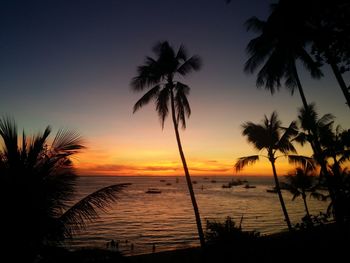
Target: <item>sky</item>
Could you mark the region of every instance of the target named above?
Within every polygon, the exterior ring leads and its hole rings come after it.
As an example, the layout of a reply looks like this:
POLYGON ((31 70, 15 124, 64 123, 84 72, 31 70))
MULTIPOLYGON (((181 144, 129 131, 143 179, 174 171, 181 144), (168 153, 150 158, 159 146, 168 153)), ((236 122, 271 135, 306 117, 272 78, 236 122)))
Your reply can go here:
MULTIPOLYGON (((244 22, 253 15, 266 20, 271 0, 239 0, 227 5, 224 0, 113 0, 79 0, 23 1, 9 0, 0 2, 0 115, 14 117, 20 129, 25 129, 28 134, 35 134, 49 125, 56 131, 61 128, 77 131, 83 136, 87 149, 73 159, 79 175, 183 175, 172 123, 168 119, 163 130, 152 103, 133 115, 132 106, 143 94, 130 91, 130 81, 136 74, 136 68, 143 63, 145 56, 153 56, 152 48, 156 42, 167 40, 176 49, 183 43, 191 55, 199 55, 203 61, 203 68, 182 80, 191 87, 190 101, 192 113, 185 130, 181 130, 181 138, 191 175, 234 175, 233 165, 238 157, 256 154, 254 149, 241 134, 241 124, 247 121, 258 122, 276 110, 285 126, 296 119, 298 110, 301 106, 301 101, 297 93, 292 96, 285 88, 272 96, 268 91, 256 89, 255 76, 243 73, 244 64, 248 57, 245 51, 246 44, 256 35, 245 30, 244 22)), ((349 111, 339 87, 329 68, 325 65, 323 69, 325 76, 322 80, 313 80, 300 67, 300 76, 308 102, 315 102, 320 115, 331 113, 336 116, 336 124, 341 124, 345 128, 350 128, 349 111)), ((265 160, 239 173, 243 175, 271 175, 271 168, 265 160)), ((279 174, 285 174, 292 169, 281 157, 277 167, 279 174)), ((311 154, 310 149, 297 147, 300 154, 311 154)))

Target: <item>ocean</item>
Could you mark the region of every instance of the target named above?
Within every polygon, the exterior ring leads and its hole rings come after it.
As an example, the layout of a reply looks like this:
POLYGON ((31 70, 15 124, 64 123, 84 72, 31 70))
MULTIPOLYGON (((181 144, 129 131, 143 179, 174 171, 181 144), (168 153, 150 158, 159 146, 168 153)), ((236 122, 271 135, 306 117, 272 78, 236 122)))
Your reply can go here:
MULTIPOLYGON (((98 189, 115 183, 132 183, 119 194, 120 198, 111 207, 107 213, 101 213, 100 219, 88 224, 87 228, 64 244, 69 248, 97 247, 106 248, 107 243, 113 239, 118 243, 118 249, 126 255, 150 253, 155 249, 157 252, 161 251, 198 246, 199 244, 194 214, 186 182, 184 177, 166 177, 162 176, 132 177, 121 176, 109 177, 91 177, 87 176, 77 178, 77 200, 98 189), (162 192, 158 194, 145 193, 150 188, 158 188, 162 192)), ((206 226, 206 220, 224 221, 228 215, 238 224, 242 219, 242 230, 257 230, 262 234, 269 234, 287 230, 278 198, 277 193, 268 193, 266 189, 271 189, 274 185, 272 177, 195 176, 191 179, 196 182, 193 184, 204 230, 206 226), (244 184, 230 188, 221 187, 233 179, 245 179, 257 188, 244 188, 244 184)), ((298 223, 305 214, 303 203, 301 198, 292 201, 292 195, 284 189, 282 192, 292 224, 298 223)), ((308 198, 308 202, 310 213, 316 215, 326 210, 327 203, 308 198)))

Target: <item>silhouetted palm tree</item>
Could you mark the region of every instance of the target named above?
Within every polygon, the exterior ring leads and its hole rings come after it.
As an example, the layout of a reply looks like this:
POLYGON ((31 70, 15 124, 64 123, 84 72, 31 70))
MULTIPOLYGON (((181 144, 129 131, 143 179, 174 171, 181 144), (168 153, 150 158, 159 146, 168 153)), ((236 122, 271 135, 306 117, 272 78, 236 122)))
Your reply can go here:
POLYGON ((74 199, 76 175, 70 158, 84 148, 81 137, 75 132, 60 130, 50 144, 48 139, 51 132, 50 126, 46 128, 44 132, 28 138, 23 131, 22 136, 18 136, 17 128, 15 122, 9 118, 1 118, 0 123, 0 136, 4 142, 0 150, 0 170, 1 180, 0 203, 2 210, 2 225, 10 231, 5 231, 3 238, 9 246, 22 251, 17 256, 28 259, 35 257, 42 247, 52 242, 56 242, 70 236, 85 227, 87 223, 95 219, 98 215, 98 210, 105 210, 109 204, 117 199, 117 194, 126 184, 112 185, 92 193, 75 204, 71 205, 74 199), (21 248, 15 247, 19 244, 21 248))
POLYGON ((311 219, 306 199, 307 195, 306 193, 307 191, 311 191, 314 186, 315 180, 314 171, 314 167, 309 165, 308 165, 304 167, 300 167, 296 168, 295 173, 287 175, 286 178, 286 183, 288 186, 288 191, 290 191, 293 195, 292 201, 294 199, 300 196, 302 197, 307 217, 309 220, 311 219))
POLYGON ((326 114, 320 118, 315 110, 314 105, 309 105, 308 112, 303 109, 301 109, 298 117, 301 129, 305 132, 300 132, 298 136, 296 136, 295 140, 303 145, 308 140, 313 147, 318 147, 317 154, 314 154, 314 158, 321 167, 320 175, 322 180, 325 181, 331 200, 335 218, 338 223, 342 224, 344 218, 343 214, 342 181, 340 173, 342 170, 340 166, 350 158, 349 136, 347 131, 337 134, 337 132, 333 132, 333 124, 334 116, 330 114, 326 114), (328 164, 333 162, 333 165, 328 164), (317 142, 320 144, 313 144, 317 142))
POLYGON ((246 23, 247 29, 259 33, 259 36, 251 40, 247 47, 247 51, 250 56, 245 65, 245 72, 249 73, 253 73, 260 68, 256 80, 257 87, 264 87, 272 93, 272 94, 281 87, 281 80, 285 79, 285 86, 293 93, 296 87, 301 97, 304 108, 306 109, 308 105, 298 74, 296 63, 298 59, 311 74, 312 78, 319 78, 323 75, 319 68, 319 64, 314 61, 305 49, 307 41, 302 32, 298 31, 295 23, 295 19, 291 19, 292 16, 296 16, 296 13, 286 12, 284 6, 280 5, 273 5, 272 12, 266 22, 255 17, 250 18, 246 23))
POLYGON ((284 216, 289 230, 293 229, 292 228, 286 207, 283 199, 277 174, 275 164, 276 159, 282 156, 275 156, 278 151, 284 156, 288 157, 289 161, 295 163, 303 163, 311 161, 310 158, 302 156, 288 154, 297 152, 291 142, 293 136, 297 135, 297 128, 295 122, 291 123, 288 128, 283 128, 279 120, 276 112, 273 112, 269 120, 266 115, 261 125, 250 122, 245 123, 242 125, 243 129, 243 135, 247 137, 249 143, 252 143, 255 148, 259 151, 264 150, 267 152, 267 156, 259 155, 248 156, 239 158, 235 165, 236 172, 242 170, 246 165, 253 164, 258 161, 260 156, 267 158, 271 163, 275 185, 284 216))
POLYGON ((205 243, 204 236, 198 208, 188 168, 182 147, 178 127, 180 122, 184 129, 186 126, 186 117, 190 116, 191 111, 187 96, 190 91, 190 87, 176 79, 177 76, 185 77, 190 72, 199 70, 201 66, 201 59, 197 56, 188 57, 186 50, 182 44, 176 53, 167 41, 158 43, 154 46, 153 50, 157 57, 156 59, 147 56, 144 65, 138 67, 138 75, 132 79, 131 85, 134 91, 142 91, 147 88, 150 88, 143 97, 136 102, 133 109, 134 113, 153 99, 156 103, 156 110, 160 118, 162 127, 164 127, 165 120, 169 113, 169 106, 170 109, 179 151, 182 162, 189 191, 195 215, 200 242, 203 247, 205 243))
POLYGON ((350 91, 345 82, 342 73, 350 70, 350 25, 349 21, 350 11, 350 6, 349 1, 345 0, 324 1, 314 0, 303 1, 301 0, 280 0, 278 5, 282 6, 285 14, 289 15, 296 32, 307 32, 307 34, 298 34, 306 39, 312 44, 312 53, 316 55, 317 61, 329 64, 334 74, 349 107, 350 107, 350 91))

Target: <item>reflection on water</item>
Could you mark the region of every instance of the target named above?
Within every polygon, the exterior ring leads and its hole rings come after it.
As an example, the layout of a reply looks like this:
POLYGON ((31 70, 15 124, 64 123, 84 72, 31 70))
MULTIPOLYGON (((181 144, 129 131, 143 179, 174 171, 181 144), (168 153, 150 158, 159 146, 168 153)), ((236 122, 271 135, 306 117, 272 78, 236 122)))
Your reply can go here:
MULTIPOLYGON (((154 248, 159 251, 199 245, 193 210, 184 177, 79 177, 77 183, 78 199, 104 186, 117 183, 133 183, 120 196, 119 201, 113 205, 108 214, 102 214, 100 218, 93 223, 89 224, 88 228, 67 244, 73 247, 106 247, 107 242, 113 239, 118 242, 118 248, 126 254, 151 253, 154 248), (150 188, 157 188, 161 190, 161 194, 150 194, 144 193, 150 188)), ((243 215, 243 230, 256 230, 264 234, 273 233, 286 229, 277 195, 265 191, 273 186, 273 179, 269 177, 244 177, 257 188, 246 189, 243 185, 227 188, 222 188, 223 184, 231 181, 232 177, 215 177, 215 182, 211 181, 213 177, 195 177, 197 183, 193 184, 204 228, 206 219, 223 221, 228 215, 238 223, 243 215)), ((300 218, 305 215, 302 200, 298 199, 292 202, 292 195, 286 191, 282 191, 290 217, 293 224, 300 222, 300 218)), ((325 211, 327 204, 313 199, 307 199, 311 214, 317 214, 321 211, 325 211)))

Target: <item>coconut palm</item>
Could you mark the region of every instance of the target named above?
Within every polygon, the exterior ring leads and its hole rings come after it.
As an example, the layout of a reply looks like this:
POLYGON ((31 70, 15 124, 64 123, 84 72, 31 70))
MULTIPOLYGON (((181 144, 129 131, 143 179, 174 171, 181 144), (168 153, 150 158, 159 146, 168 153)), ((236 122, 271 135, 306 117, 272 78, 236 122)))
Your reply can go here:
POLYGON ((162 129, 170 110, 174 128, 179 151, 182 162, 189 191, 195 215, 200 242, 203 247, 205 243, 204 236, 198 208, 188 168, 180 139, 179 129, 179 124, 186 129, 186 117, 190 117, 191 111, 187 96, 190 91, 190 87, 176 79, 178 76, 183 77, 192 72, 200 69, 201 65, 201 59, 197 56, 188 57, 185 47, 181 45, 176 53, 166 40, 159 43, 154 46, 153 50, 156 55, 156 59, 147 56, 144 65, 138 67, 138 75, 131 81, 131 86, 134 91, 142 91, 148 88, 150 89, 135 104, 133 110, 134 113, 153 99, 156 104, 156 110, 160 118, 162 129))
POLYGON ((301 196, 302 197, 305 209, 306 215, 309 221, 311 219, 306 199, 307 195, 307 191, 311 191, 314 186, 315 178, 314 171, 314 167, 309 165, 308 165, 304 167, 300 167, 296 168, 295 173, 287 175, 286 178, 286 182, 288 191, 290 191, 293 195, 292 200, 294 201, 297 197, 301 196))
POLYGON ((258 88, 263 87, 273 93, 280 88, 282 80, 285 80, 285 86, 293 92, 297 88, 302 100, 303 105, 306 110, 308 104, 298 74, 296 62, 299 60, 310 73, 313 78, 319 78, 323 75, 319 68, 319 64, 314 61, 305 49, 307 42, 306 32, 299 31, 295 19, 291 19, 296 15, 290 10, 286 11, 285 5, 278 4, 272 6, 272 12, 266 21, 261 20, 256 17, 253 17, 246 21, 247 30, 259 33, 259 36, 253 39, 248 43, 247 50, 250 57, 246 62, 244 70, 248 73, 255 73, 259 68, 256 84, 258 88))
POLYGON ((343 210, 342 191, 343 185, 341 177, 342 166, 350 157, 349 131, 340 131, 339 127, 334 133, 333 128, 333 124, 334 116, 330 114, 326 114, 319 118, 314 105, 309 105, 308 112, 301 108, 298 118, 302 130, 295 138, 295 140, 303 145, 307 140, 314 147, 318 147, 318 154, 314 154, 314 159, 321 167, 321 173, 320 171, 321 180, 325 181, 326 185, 328 189, 336 221, 341 224, 343 222, 344 218, 342 211, 343 210), (319 144, 315 146, 314 142, 319 142, 319 144), (333 165, 328 164, 333 162, 333 165))
POLYGON ((239 158, 235 164, 235 168, 237 172, 243 169, 247 165, 253 164, 261 158, 259 157, 265 157, 270 161, 276 188, 283 213, 289 230, 293 229, 292 228, 288 214, 281 191, 276 169, 275 164, 276 159, 282 156, 288 157, 289 161, 293 163, 303 163, 312 161, 307 157, 289 154, 290 153, 297 153, 291 142, 291 138, 297 134, 296 126, 295 122, 291 122, 288 128, 283 128, 276 112, 272 112, 270 119, 266 116, 261 124, 256 124, 251 122, 247 122, 242 125, 243 129, 243 135, 247 137, 248 142, 252 144, 259 151, 265 150, 268 155, 255 155, 239 158), (275 156, 279 151, 282 155, 280 156, 275 156))
POLYGON ((88 222, 96 219, 99 210, 105 210, 111 202, 116 201, 119 193, 127 184, 112 185, 99 190, 91 194, 74 204, 75 194, 75 174, 71 160, 73 156, 83 149, 82 139, 77 133, 64 130, 59 130, 54 139, 49 144, 49 136, 52 128, 48 127, 42 133, 29 137, 23 132, 22 136, 18 136, 17 126, 12 118, 1 118, 0 123, 0 136, 3 142, 0 152, 0 170, 1 180, 0 203, 2 210, 2 225, 8 229, 2 237, 10 247, 16 247, 17 242, 24 245, 21 249, 21 253, 16 255, 27 259, 35 257, 42 247, 53 242, 57 242, 71 236, 84 228, 88 222))

